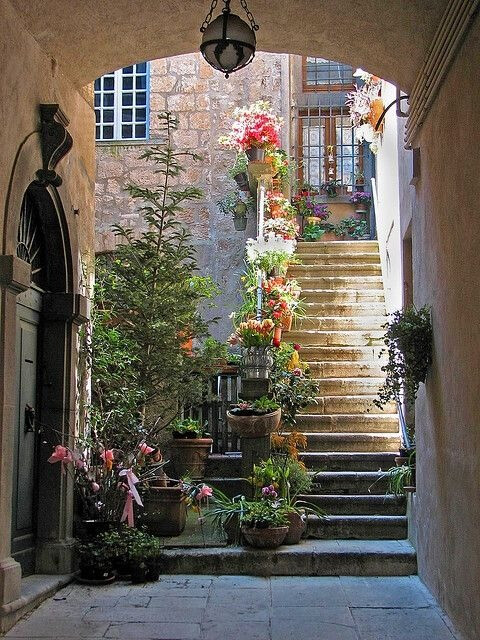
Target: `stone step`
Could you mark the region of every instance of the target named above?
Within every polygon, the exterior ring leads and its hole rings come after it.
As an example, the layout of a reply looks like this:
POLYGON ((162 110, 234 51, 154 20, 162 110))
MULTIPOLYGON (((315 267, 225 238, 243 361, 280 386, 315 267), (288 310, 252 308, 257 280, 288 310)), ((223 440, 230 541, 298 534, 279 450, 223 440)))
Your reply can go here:
POLYGON ((296 419, 296 430, 306 433, 354 433, 358 432, 367 433, 399 433, 398 415, 394 414, 343 415, 341 414, 329 415, 307 414, 299 414, 296 419))
POLYGON ((341 254, 364 253, 378 252, 379 248, 378 241, 373 240, 361 240, 357 241, 338 241, 300 242, 297 244, 296 253, 301 255, 306 254, 318 253, 341 254))
POLYGON ((311 493, 315 494, 352 495, 375 495, 380 494, 384 496, 387 490, 388 484, 388 480, 384 473, 378 471, 327 471, 313 472, 313 483, 311 493))
POLYGON ((317 402, 306 407, 303 413, 314 414, 368 414, 391 414, 396 412, 396 405, 392 402, 388 403, 383 409, 379 409, 372 401, 377 397, 374 395, 365 395, 361 396, 317 396, 317 402))
POLYGON ((338 316, 345 317, 355 317, 359 316, 378 317, 383 319, 382 324, 386 323, 385 306, 384 302, 346 302, 342 303, 336 302, 316 302, 304 301, 305 315, 311 317, 334 317, 338 316))
POLYGON ((364 347, 376 346, 381 348, 371 355, 377 358, 384 346, 384 331, 336 331, 332 330, 318 331, 293 331, 288 332, 288 341, 297 342, 302 345, 302 359, 306 359, 304 354, 308 353, 310 361, 319 360, 316 350, 317 346, 344 347, 353 347, 357 346, 364 347))
POLYGON ((304 264, 359 264, 380 264, 380 254, 376 251, 371 252, 334 253, 323 252, 325 253, 313 253, 301 252, 301 263, 304 264))
POLYGON ((295 278, 303 276, 314 277, 334 276, 338 277, 347 276, 381 276, 381 264, 295 264, 290 266, 288 272, 291 277, 295 278))
POLYGON ((406 512, 406 500, 404 496, 399 497, 392 495, 358 495, 313 494, 309 495, 299 496, 299 499, 312 503, 324 510, 329 515, 373 515, 404 516, 406 512))
POLYGON ((381 331, 386 321, 386 316, 367 316, 347 317, 337 316, 329 317, 308 315, 297 319, 293 328, 294 332, 311 331, 353 331, 357 330, 366 332, 375 331, 381 331))
POLYGON ((302 289, 301 296, 302 300, 307 303, 335 303, 339 304, 350 303, 377 303, 384 302, 384 295, 383 291, 375 289, 356 290, 348 289, 328 289, 311 288, 307 289, 302 289))
POLYGON ((381 378, 385 375, 382 371, 382 364, 380 361, 376 362, 350 362, 346 361, 332 362, 321 362, 311 361, 308 357, 304 357, 304 350, 301 351, 303 361, 308 362, 311 376, 318 379, 347 377, 350 378, 381 378))
POLYGON ((296 576, 336 576, 340 575, 361 576, 399 576, 415 574, 417 570, 416 552, 408 542, 403 540, 341 540, 333 542, 325 540, 305 540, 298 545, 282 546, 276 550, 256 549, 245 547, 185 548, 166 549, 162 554, 162 569, 165 574, 234 575, 246 575, 269 576, 275 575, 296 576))
MULTIPOLYGON (((386 362, 386 356, 382 353, 383 349, 379 340, 376 346, 358 345, 348 345, 326 344, 322 344, 322 332, 313 332, 291 332, 288 334, 290 342, 298 342, 301 346, 300 355, 302 359, 308 362, 331 362, 346 361, 344 362, 360 361, 364 364, 381 364, 386 362)), ((340 342, 341 336, 337 332, 335 336, 329 335, 323 335, 324 339, 336 339, 340 342)), ((364 333, 358 332, 353 332, 359 340, 362 336, 366 342, 367 337, 364 333)))
POLYGON ((245 495, 248 488, 248 483, 244 478, 238 477, 205 477, 202 482, 213 488, 221 491, 229 497, 232 498, 238 495, 245 495))
POLYGON ((227 478, 237 478, 241 476, 241 453, 237 453, 235 454, 210 454, 208 458, 205 473, 206 477, 227 478))
POLYGON ((335 396, 356 395, 377 395, 380 387, 386 378, 378 378, 372 377, 368 378, 356 378, 344 377, 338 378, 318 379, 318 382, 321 395, 335 396))
POLYGON ((400 437, 398 433, 318 433, 307 432, 307 452, 392 452, 399 456, 400 437))
POLYGON ((299 458, 304 462, 308 469, 315 471, 345 472, 349 471, 354 472, 372 471, 387 470, 395 465, 395 453, 391 452, 362 453, 332 452, 301 452, 299 458))
POLYGON ((383 281, 381 276, 375 275, 356 276, 352 275, 348 277, 344 276, 315 276, 309 275, 307 276, 299 275, 295 277, 303 290, 307 289, 310 290, 314 289, 321 290, 351 290, 361 292, 368 290, 380 291, 383 295, 383 281))
POLYGON ((314 516, 309 516, 307 534, 311 538, 336 540, 345 539, 394 539, 399 540, 407 537, 407 520, 406 516, 371 515, 332 515, 325 519, 320 519, 314 516))

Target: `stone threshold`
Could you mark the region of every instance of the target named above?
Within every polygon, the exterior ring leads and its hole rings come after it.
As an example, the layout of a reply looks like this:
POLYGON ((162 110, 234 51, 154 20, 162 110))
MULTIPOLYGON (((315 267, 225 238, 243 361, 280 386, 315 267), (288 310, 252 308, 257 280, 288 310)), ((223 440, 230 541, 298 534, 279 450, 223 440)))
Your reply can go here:
POLYGON ((0 607, 0 634, 5 633, 11 628, 25 615, 30 612, 61 588, 70 582, 73 578, 73 574, 57 575, 38 574, 23 578, 21 582, 21 594, 20 598, 0 607))
POLYGON ((417 574, 416 552, 408 540, 355 540, 303 540, 299 545, 283 546, 275 550, 265 550, 233 546, 209 548, 167 548, 162 555, 163 571, 167 574, 188 574, 272 576, 403 576, 417 574))

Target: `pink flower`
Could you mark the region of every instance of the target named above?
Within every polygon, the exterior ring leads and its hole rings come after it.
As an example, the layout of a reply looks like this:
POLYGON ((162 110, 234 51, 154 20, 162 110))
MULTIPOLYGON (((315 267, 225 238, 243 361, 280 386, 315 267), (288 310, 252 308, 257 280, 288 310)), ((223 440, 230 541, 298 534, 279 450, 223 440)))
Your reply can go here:
POLYGON ((276 499, 278 495, 273 485, 269 485, 262 488, 262 496, 268 498, 276 499))
POLYGON ((94 482, 91 483, 91 488, 94 493, 97 493, 100 489, 100 485, 98 483, 94 482))
POLYGON ((303 373, 301 369, 297 367, 298 368, 293 369, 292 374, 298 377, 300 377, 304 374, 303 373))
POLYGON ((212 496, 212 488, 206 485, 203 485, 199 491, 196 496, 196 500, 200 502, 203 498, 207 498, 212 496))
POLYGON ((300 351, 301 347, 301 345, 297 343, 296 342, 293 346, 293 347, 296 351, 300 351))
POLYGON ((140 451, 143 455, 147 455, 155 451, 155 448, 153 448, 149 446, 144 442, 139 446, 140 451))
POLYGON ((61 445, 56 445, 53 454, 48 458, 48 462, 52 464, 57 462, 66 463, 73 461, 73 454, 68 448, 61 445))

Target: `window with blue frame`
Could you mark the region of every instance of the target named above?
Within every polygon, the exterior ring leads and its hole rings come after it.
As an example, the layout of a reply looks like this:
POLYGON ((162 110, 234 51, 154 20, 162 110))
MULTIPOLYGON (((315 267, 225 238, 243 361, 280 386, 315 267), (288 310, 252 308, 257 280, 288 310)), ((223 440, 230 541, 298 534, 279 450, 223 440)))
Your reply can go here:
POLYGON ((127 140, 145 140, 148 136, 149 110, 149 63, 143 62, 109 73, 96 80, 94 86, 94 102, 96 122, 96 141, 127 140))

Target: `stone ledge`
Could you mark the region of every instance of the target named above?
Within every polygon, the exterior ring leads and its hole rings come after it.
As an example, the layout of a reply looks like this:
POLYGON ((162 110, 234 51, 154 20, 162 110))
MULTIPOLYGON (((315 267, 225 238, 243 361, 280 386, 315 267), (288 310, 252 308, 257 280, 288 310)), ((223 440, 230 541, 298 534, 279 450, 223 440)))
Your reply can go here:
POLYGON ((53 575, 37 574, 22 579, 21 584, 21 594, 20 598, 0 607, 0 634, 5 633, 18 622, 19 619, 40 605, 43 601, 49 597, 72 580, 72 574, 62 575, 53 575))

